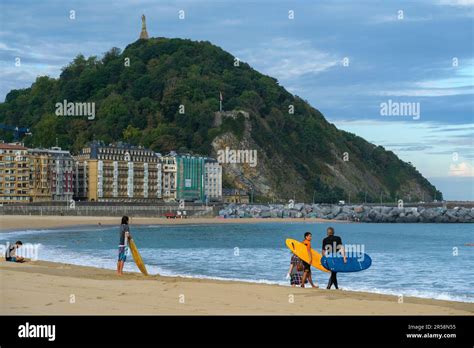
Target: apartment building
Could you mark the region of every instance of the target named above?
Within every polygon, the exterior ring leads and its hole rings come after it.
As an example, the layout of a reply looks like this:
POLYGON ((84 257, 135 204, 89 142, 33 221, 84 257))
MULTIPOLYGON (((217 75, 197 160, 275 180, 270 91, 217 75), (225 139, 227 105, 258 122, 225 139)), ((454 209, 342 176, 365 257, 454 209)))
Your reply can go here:
POLYGON ((204 180, 205 168, 204 163, 205 157, 200 157, 188 155, 176 155, 176 200, 194 201, 198 200, 204 202, 205 200, 204 180))
POLYGON ((216 159, 210 158, 205 158, 205 174, 204 178, 205 196, 208 201, 222 201, 222 167, 216 159))
POLYGON ((115 144, 106 145, 101 142, 96 141, 83 148, 80 154, 74 157, 75 162, 75 174, 74 178, 75 188, 74 194, 77 200, 108 202, 119 201, 147 201, 160 199, 162 194, 161 181, 161 164, 156 153, 151 150, 133 146, 119 142, 115 144))
POLYGON ((177 181, 176 183, 177 177, 177 170, 176 153, 170 153, 169 155, 161 157, 160 159, 162 171, 162 199, 165 201, 175 201, 177 198, 176 193, 177 181))
POLYGON ((73 188, 74 166, 74 161, 69 151, 62 150, 60 147, 53 147, 48 150, 49 158, 49 164, 50 168, 49 170, 52 200, 55 201, 65 201, 70 202, 73 198, 73 188))
POLYGON ((28 149, 29 164, 30 202, 55 201, 62 201, 69 202, 73 197, 73 180, 74 168, 73 159, 69 151, 62 150, 60 147, 53 147, 49 149, 36 148, 28 149))
POLYGON ((30 202, 29 189, 29 158, 27 148, 20 144, 12 144, 0 143, 0 204, 19 203, 30 202))
POLYGON ((51 201, 50 165, 49 160, 49 154, 47 149, 29 149, 27 150, 29 157, 29 181, 30 189, 29 193, 31 202, 36 202, 51 201))

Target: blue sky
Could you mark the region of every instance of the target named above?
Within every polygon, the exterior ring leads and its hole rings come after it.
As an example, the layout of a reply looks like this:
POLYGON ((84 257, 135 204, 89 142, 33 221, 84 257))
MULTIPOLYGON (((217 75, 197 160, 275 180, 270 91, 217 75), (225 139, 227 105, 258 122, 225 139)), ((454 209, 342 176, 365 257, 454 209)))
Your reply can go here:
POLYGON ((474 0, 364 1, 324 1, 312 0, 286 1, 244 0, 220 1, 216 0, 160 1, 145 0, 101 1, 40 1, 2 0, 0 4, 0 101, 11 89, 28 87, 38 75, 58 76, 63 66, 79 53, 86 55, 100 55, 113 46, 123 48, 138 38, 142 13, 146 14, 149 36, 177 37, 211 41, 260 71, 278 79, 281 85, 308 101, 338 127, 355 133, 374 143, 393 151, 403 160, 411 162, 450 199, 474 200, 474 0), (419 103, 421 117, 401 116, 381 116, 380 105, 390 100, 396 103, 419 103), (184 10, 185 19, 179 19, 179 10, 184 10), (21 66, 15 66, 16 57, 21 58, 21 66), (75 11, 75 19, 70 19, 70 11, 75 11), (289 11, 294 11, 294 19, 289 19, 289 11))

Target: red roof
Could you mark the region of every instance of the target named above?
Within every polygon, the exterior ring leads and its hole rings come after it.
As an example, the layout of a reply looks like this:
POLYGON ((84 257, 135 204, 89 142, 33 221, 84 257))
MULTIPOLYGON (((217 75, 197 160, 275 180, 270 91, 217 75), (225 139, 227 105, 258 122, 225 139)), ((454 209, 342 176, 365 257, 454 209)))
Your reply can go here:
POLYGON ((0 143, 0 149, 15 150, 27 150, 27 148, 23 146, 18 144, 14 144, 0 143))

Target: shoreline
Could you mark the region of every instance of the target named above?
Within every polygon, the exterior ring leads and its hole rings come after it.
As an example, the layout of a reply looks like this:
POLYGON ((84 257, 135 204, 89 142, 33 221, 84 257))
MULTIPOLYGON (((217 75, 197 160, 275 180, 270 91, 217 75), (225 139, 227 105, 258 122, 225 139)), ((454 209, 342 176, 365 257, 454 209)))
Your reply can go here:
MULTIPOLYGON (((1 215, 0 232, 7 232, 22 229, 37 229, 56 228, 76 226, 120 226, 120 217, 100 216, 56 216, 50 215, 46 216, 24 215, 1 215)), ((161 217, 152 218, 146 217, 131 217, 130 225, 182 225, 205 224, 239 224, 262 223, 351 223, 347 221, 343 221, 317 218, 228 218, 227 219, 221 218, 194 217, 183 219, 168 219, 161 217)))
MULTIPOLYGON (((37 230, 73 227, 84 228, 98 226, 117 226, 119 218, 98 216, 94 217, 58 216, 35 216, 9 215, 2 217, 0 224, 0 233, 20 231, 27 229, 37 230), (88 221, 84 225, 84 220, 88 221)), ((86 266, 45 261, 31 261, 13 269, 17 265, 2 261, 0 254, 0 269, 3 273, 13 271, 12 277, 18 278, 18 271, 25 269, 36 270, 41 274, 46 274, 48 278, 56 275, 55 269, 68 269, 73 270, 72 278, 84 278, 92 280, 104 279, 109 280, 111 276, 120 281, 114 270, 86 266), (94 278, 99 274, 99 279, 94 278)), ((244 218, 234 219, 212 218, 198 218, 174 219, 137 217, 131 219, 131 225, 181 225, 220 224, 284 223, 349 223, 343 221, 314 218, 310 219, 288 218, 244 218)), ((140 281, 149 280, 158 280, 166 283, 187 282, 199 284, 203 282, 211 284, 230 284, 229 289, 240 288, 245 292, 247 287, 259 286, 283 288, 291 292, 292 287, 279 284, 272 284, 255 282, 236 279, 220 279, 178 276, 151 276, 145 279, 141 274, 128 272, 124 279, 132 279, 140 281)), ((356 299, 361 293, 364 299, 367 295, 371 299, 383 297, 385 301, 398 301, 398 295, 352 290, 347 289, 336 293, 344 294, 336 296, 337 299, 342 298, 356 299)), ((405 297, 419 301, 440 301, 455 304, 464 304, 473 308, 468 312, 474 315, 474 303, 460 300, 444 300, 425 297, 419 297, 415 296, 405 297)), ((399 313, 398 308, 390 308, 390 312, 376 312, 380 314, 406 314, 406 312, 399 313)), ((49 282, 54 282, 53 278, 45 282, 45 286, 49 289, 49 282)), ((353 312, 349 309, 350 314, 356 314, 365 313, 365 309, 360 312, 353 312)), ((326 295, 335 292, 321 289, 326 295)), ((312 289, 296 289, 296 291, 312 291, 312 289)), ((90 290, 95 293, 98 289, 94 286, 90 290)), ((253 314, 252 308, 247 308, 249 314, 253 314)), ((349 314, 343 310, 337 314, 349 314)), ((441 312, 428 312, 432 314, 445 313, 441 312)), ((61 274, 69 279, 71 275, 61 274)), ((457 305, 447 307, 458 309, 457 305)), ((214 314, 214 311, 210 311, 206 314, 214 314)), ((54 289, 50 289, 52 293, 56 293, 54 289)), ((291 314, 301 314, 299 311, 291 314)), ((273 314, 272 310, 266 314, 273 314)), ((258 310, 255 314, 262 314, 258 310)), ((126 312, 128 313, 139 314, 134 312, 126 312)))
POLYGON ((138 273, 128 272, 122 277, 117 276, 113 270, 44 261, 32 261, 21 264, 5 262, 2 258, 0 265, 3 281, 3 298, 1 310, 3 315, 26 314, 59 315, 82 314, 98 314, 121 315, 125 314, 206 315, 263 315, 267 314, 280 315, 474 315, 474 303, 430 299, 406 296, 400 304, 397 296, 355 291, 342 291, 308 288, 304 289, 287 286, 236 281, 162 276, 156 275, 145 277, 138 273), (74 303, 70 303, 71 294, 75 297, 74 303))

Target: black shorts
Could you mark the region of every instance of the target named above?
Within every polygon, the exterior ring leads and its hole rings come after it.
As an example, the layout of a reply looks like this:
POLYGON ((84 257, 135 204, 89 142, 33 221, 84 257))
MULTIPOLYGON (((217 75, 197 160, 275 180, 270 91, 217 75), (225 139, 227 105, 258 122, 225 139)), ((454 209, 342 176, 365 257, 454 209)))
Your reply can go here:
POLYGON ((305 272, 311 273, 311 268, 310 270, 311 265, 304 261, 302 261, 304 269, 304 273, 305 272))

